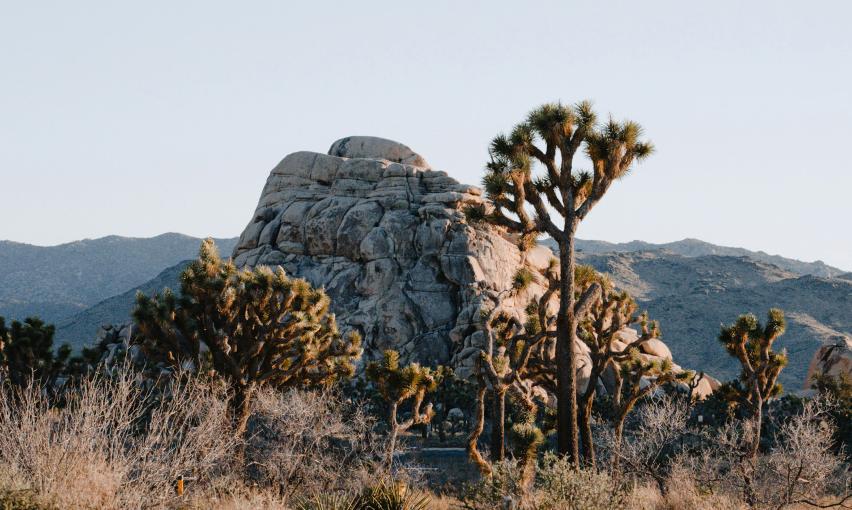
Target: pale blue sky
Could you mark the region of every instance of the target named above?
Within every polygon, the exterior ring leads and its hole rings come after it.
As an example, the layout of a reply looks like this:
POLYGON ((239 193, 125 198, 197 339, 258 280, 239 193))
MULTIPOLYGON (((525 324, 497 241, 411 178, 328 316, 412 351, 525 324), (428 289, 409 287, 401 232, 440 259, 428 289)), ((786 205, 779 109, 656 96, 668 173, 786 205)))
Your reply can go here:
POLYGON ((479 184, 489 138, 517 122, 531 107, 546 101, 592 99, 600 112, 641 121, 659 152, 616 186, 582 226, 579 236, 620 242, 635 239, 660 242, 689 237, 852 268, 852 162, 852 2, 751 1, 479 2, 457 1, 416 2, 221 2, 205 1, 87 2, 0 2, 0 238, 46 245, 109 234, 148 236, 172 230, 194 235, 237 236, 250 218, 269 170, 285 155, 297 150, 325 151, 336 138, 365 133, 403 141, 461 181, 479 184))

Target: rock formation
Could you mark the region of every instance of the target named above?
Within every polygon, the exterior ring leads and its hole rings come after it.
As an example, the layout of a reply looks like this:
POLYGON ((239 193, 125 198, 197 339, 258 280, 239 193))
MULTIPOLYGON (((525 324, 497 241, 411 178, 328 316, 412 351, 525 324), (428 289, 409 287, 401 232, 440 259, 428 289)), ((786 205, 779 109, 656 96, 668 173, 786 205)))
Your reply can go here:
MULTIPOLYGON (((467 224, 462 208, 484 201, 480 189, 459 183, 443 172, 430 169, 425 159, 403 144, 372 137, 347 137, 334 143, 327 154, 299 151, 284 158, 271 172, 252 218, 232 254, 237 266, 280 265, 290 274, 307 279, 314 285, 325 287, 342 329, 358 329, 364 338, 365 359, 376 359, 386 347, 399 350, 405 362, 414 360, 427 364, 452 364, 461 376, 468 376, 485 338, 480 326, 482 315, 494 305, 494 298, 501 293, 505 297, 512 287, 514 276, 521 267, 542 272, 554 256, 548 247, 538 246, 522 252, 506 232, 493 226, 467 224)), ((539 296, 543 289, 535 283, 509 299, 519 317, 532 296, 539 296)), ((646 347, 647 356, 671 357, 671 351, 660 341, 646 347)), ((579 370, 581 389, 589 378, 581 359, 579 370)), ((578 349, 586 350, 578 339, 578 349)))
MULTIPOLYGON (((551 252, 543 247, 523 254, 499 229, 469 225, 464 221, 463 206, 483 201, 478 188, 460 184, 443 172, 428 169, 424 159, 402 144, 370 137, 347 137, 332 144, 330 155, 299 151, 286 157, 271 172, 254 215, 233 253, 238 266, 281 265, 286 271, 327 289, 341 327, 358 329, 364 337, 366 358, 375 358, 385 348, 396 348, 406 360, 466 366, 483 340, 477 326, 482 311, 491 305, 485 295, 510 290, 515 272, 524 265, 546 267, 551 252)), ((541 292, 534 286, 515 298, 521 310, 532 293, 541 292)))
POLYGON ((813 382, 814 377, 818 374, 828 375, 834 377, 839 377, 845 375, 852 378, 852 339, 847 339, 843 342, 839 342, 835 344, 827 344, 819 348, 814 355, 809 367, 804 390, 810 389, 813 382))

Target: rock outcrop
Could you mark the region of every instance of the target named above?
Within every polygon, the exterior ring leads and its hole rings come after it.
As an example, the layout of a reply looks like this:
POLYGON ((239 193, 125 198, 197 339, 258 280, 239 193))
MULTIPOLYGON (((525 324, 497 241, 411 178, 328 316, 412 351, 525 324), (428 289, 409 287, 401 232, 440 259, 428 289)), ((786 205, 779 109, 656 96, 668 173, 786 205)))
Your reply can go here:
POLYGON ((815 376, 819 374, 826 375, 833 377, 839 377, 843 376, 852 377, 852 339, 845 339, 845 341, 834 344, 828 344, 819 348, 814 355, 809 366, 804 390, 807 390, 811 388, 815 376))
MULTIPOLYGON (((288 272, 325 288, 342 329, 357 329, 364 338, 366 360, 378 358, 384 348, 398 349, 405 361, 453 365, 460 376, 468 376, 485 338, 480 326, 483 313, 495 306, 494 298, 500 293, 519 317, 532 297, 540 296, 544 289, 535 283, 516 295, 508 293, 519 268, 541 271, 548 267, 554 254, 544 245, 521 252, 512 237, 500 228, 466 223, 463 207, 484 202, 480 189, 459 183, 445 173, 428 168, 425 159, 403 144, 371 137, 348 137, 333 143, 328 154, 298 152, 285 157, 271 172, 251 221, 243 233, 233 254, 237 266, 280 265, 288 272)), ((660 341, 647 344, 643 356, 672 358, 670 350, 660 341)), ((578 363, 579 390, 588 383, 590 369, 587 357, 578 363)), ((589 350, 577 339, 577 349, 585 354, 589 350)), ((635 339, 638 333, 627 329, 624 336, 635 339)))
MULTIPOLYGON (((364 337, 366 359, 378 357, 382 349, 397 348, 405 359, 429 363, 451 363, 465 371, 484 339, 478 327, 482 311, 494 305, 486 295, 508 291, 519 267, 545 268, 552 254, 545 246, 521 253, 507 234, 493 227, 470 225, 464 221, 463 206, 482 202, 481 190, 459 183, 442 172, 429 169, 424 159, 402 144, 376 138, 350 137, 334 142, 328 154, 300 152, 289 155, 274 168, 262 192, 260 201, 233 254, 238 266, 280 265, 288 272, 327 289, 341 328, 358 330, 364 337)), ((543 290, 534 285, 514 298, 521 311, 530 297, 543 290)))

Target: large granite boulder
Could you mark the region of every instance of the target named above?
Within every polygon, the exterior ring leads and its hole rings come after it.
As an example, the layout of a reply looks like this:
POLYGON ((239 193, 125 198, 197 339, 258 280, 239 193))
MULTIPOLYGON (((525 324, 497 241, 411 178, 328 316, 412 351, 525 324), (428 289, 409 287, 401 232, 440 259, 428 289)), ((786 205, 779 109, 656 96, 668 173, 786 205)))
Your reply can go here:
MULTIPOLYGON (((520 293, 509 293, 519 268, 542 272, 548 267, 554 254, 543 244, 521 252, 512 236, 499 227, 468 224, 462 210, 469 204, 481 204, 484 199, 479 188, 458 183, 444 172, 429 169, 425 159, 403 144, 374 137, 347 137, 332 144, 328 154, 298 152, 288 155, 273 169, 262 192, 255 214, 242 234, 232 256, 237 266, 280 265, 289 273, 326 289, 342 330, 358 330, 364 338, 365 360, 380 358, 383 349, 397 349, 405 361, 418 361, 425 364, 451 364, 459 375, 468 377, 486 337, 481 327, 482 315, 493 307, 498 294, 521 320, 529 300, 545 290, 535 282, 520 293)), ((591 374, 588 348, 578 339, 574 340, 578 355, 578 389, 584 390, 591 374)), ((648 359, 672 356, 665 344, 656 340, 645 349, 648 359)), ((624 329, 624 345, 639 337, 635 330, 624 329)))
MULTIPOLYGON (((372 137, 350 137, 334 142, 328 154, 298 152, 288 155, 272 170, 255 211, 232 256, 238 266, 280 265, 289 273, 326 289, 342 330, 358 330, 364 337, 365 359, 376 359, 386 347, 399 350, 404 359, 428 364, 451 363, 466 375, 484 337, 479 327, 482 312, 494 305, 488 295, 508 291, 519 267, 543 269, 552 255, 548 248, 540 247, 521 253, 510 236, 496 227, 468 225, 462 212, 465 205, 483 201, 480 189, 459 183, 442 172, 428 169, 424 159, 402 144, 372 137)), ((530 298, 543 292, 537 284, 512 298, 520 314, 530 298)))

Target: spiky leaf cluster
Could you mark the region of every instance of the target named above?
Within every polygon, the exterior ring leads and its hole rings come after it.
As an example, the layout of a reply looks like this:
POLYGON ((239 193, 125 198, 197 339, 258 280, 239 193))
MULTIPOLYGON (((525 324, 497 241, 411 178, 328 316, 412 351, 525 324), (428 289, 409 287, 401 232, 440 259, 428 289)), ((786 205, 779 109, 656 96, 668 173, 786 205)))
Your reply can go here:
POLYGON ((439 382, 438 374, 429 368, 421 366, 416 362, 405 366, 400 366, 398 352, 394 350, 384 350, 382 360, 368 362, 366 369, 367 378, 374 383, 382 396, 389 402, 401 402, 413 397, 422 396, 436 389, 439 382))
POLYGON ((561 222, 552 222, 550 210, 575 223, 582 220, 606 192, 612 183, 626 174, 635 161, 643 159, 653 151, 653 145, 641 139, 642 128, 633 121, 618 122, 611 119, 602 127, 597 127, 597 117, 587 100, 572 106, 555 103, 545 104, 530 112, 525 121, 515 126, 510 133, 497 135, 490 144, 491 161, 486 165, 486 173, 482 183, 487 196, 494 206, 490 211, 482 206, 468 210, 468 220, 483 220, 504 226, 518 234, 520 244, 527 246, 538 234, 546 233, 557 239, 565 235, 561 222), (593 166, 589 172, 573 168, 575 157, 583 147, 593 166), (542 172, 535 172, 536 165, 542 167, 542 172))
POLYGON ((360 356, 360 337, 356 334, 342 335, 338 330, 334 316, 329 310, 330 300, 322 290, 314 288, 304 280, 289 278, 280 267, 275 270, 263 266, 250 270, 238 270, 231 261, 222 261, 211 239, 202 242, 199 258, 191 263, 181 275, 181 290, 179 296, 168 290, 150 297, 140 294, 133 314, 143 346, 149 357, 177 365, 201 364, 203 351, 209 351, 214 369, 237 385, 272 385, 276 387, 326 385, 340 378, 350 377, 354 372, 353 361, 360 356))

